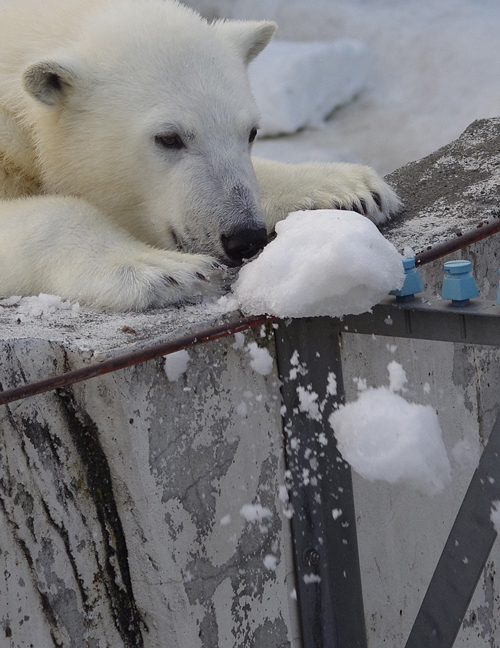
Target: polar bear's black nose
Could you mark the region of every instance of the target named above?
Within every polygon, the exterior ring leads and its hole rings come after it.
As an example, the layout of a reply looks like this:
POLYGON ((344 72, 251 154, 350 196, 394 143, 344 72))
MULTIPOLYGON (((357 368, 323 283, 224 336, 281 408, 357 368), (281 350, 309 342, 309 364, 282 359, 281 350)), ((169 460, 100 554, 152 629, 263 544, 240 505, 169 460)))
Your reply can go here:
POLYGON ((227 235, 222 234, 221 241, 225 252, 233 265, 241 265, 244 259, 250 258, 254 256, 264 248, 268 241, 267 229, 264 227, 257 228, 239 229, 227 235))

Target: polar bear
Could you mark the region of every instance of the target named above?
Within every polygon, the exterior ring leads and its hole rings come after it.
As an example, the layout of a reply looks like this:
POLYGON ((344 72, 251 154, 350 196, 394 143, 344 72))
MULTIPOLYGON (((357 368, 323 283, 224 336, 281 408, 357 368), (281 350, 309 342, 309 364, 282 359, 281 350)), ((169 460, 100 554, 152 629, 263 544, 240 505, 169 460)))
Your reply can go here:
POLYGON ((210 23, 176 0, 9 0, 0 5, 0 296, 52 293, 102 310, 139 310, 177 303, 201 293, 223 265, 237 266, 261 250, 277 222, 294 210, 336 207, 358 210, 379 224, 398 208, 398 199, 390 187, 368 167, 348 164, 309 164, 289 165, 251 157, 251 149, 258 130, 259 115, 247 79, 247 66, 272 38, 276 25, 269 22, 221 21, 210 23))

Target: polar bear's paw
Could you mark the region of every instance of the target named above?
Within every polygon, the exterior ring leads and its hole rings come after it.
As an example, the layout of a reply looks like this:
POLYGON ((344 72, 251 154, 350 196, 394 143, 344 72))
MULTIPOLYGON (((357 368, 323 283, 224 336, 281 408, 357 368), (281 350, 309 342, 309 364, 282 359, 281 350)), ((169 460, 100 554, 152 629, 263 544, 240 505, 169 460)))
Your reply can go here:
POLYGON ((155 254, 148 255, 144 258, 126 261, 116 266, 108 283, 104 280, 98 299, 89 298, 95 307, 118 311, 142 311, 147 309, 167 306, 196 300, 205 295, 216 293, 218 286, 218 277, 221 273, 222 266, 213 258, 205 255, 183 254, 172 252, 155 251, 155 254))
POLYGON ((262 202, 268 226, 274 227, 275 223, 285 218, 291 211, 321 209, 339 209, 356 211, 366 216, 377 224, 383 223, 401 208, 401 202, 392 189, 372 168, 362 165, 343 163, 324 163, 282 164, 260 159, 253 159, 261 191, 262 202))

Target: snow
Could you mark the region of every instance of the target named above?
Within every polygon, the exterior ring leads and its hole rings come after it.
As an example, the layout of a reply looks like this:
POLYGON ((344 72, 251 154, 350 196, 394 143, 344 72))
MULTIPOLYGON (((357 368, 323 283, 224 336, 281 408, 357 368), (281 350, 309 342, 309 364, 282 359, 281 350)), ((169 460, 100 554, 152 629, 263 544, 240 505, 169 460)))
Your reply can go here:
POLYGON ((262 375, 267 375, 272 372, 273 364, 273 359, 266 348, 259 347, 256 342, 251 342, 245 347, 251 357, 250 365, 253 370, 262 375))
POLYGON ((277 557, 271 554, 269 554, 264 557, 264 565, 267 569, 272 571, 276 571, 277 567, 277 557))
MULTIPOLYGON (((338 210, 296 211, 276 225, 277 236, 257 258, 243 267, 232 289, 239 308, 245 313, 277 315, 281 317, 338 316, 365 312, 387 295, 390 290, 401 288, 404 280, 404 272, 401 258, 394 246, 383 237, 371 221, 357 213, 338 210)), ((237 305, 228 300, 228 305, 233 308, 237 305)))
POLYGON ((184 349, 165 356, 164 369, 169 381, 175 382, 179 379, 181 375, 185 373, 190 357, 187 351, 184 349))
POLYGON ((343 39, 333 42, 304 42, 272 41, 261 54, 249 67, 250 81, 254 96, 261 112, 259 136, 276 135, 295 132, 301 128, 309 126, 318 126, 334 109, 350 100, 363 88, 368 74, 369 62, 368 48, 364 43, 350 39, 343 39))
POLYGON ((492 505, 490 519, 494 527, 497 534, 500 534, 500 501, 496 500, 492 502, 492 505))
POLYGON ((451 478, 451 468, 445 447, 442 440, 442 433, 435 410, 431 407, 409 402, 394 391, 403 389, 407 377, 402 368, 390 363, 391 386, 387 387, 369 388, 359 393, 357 401, 342 406, 330 416, 329 421, 338 443, 338 447, 344 459, 363 477, 371 481, 382 480, 392 483, 403 482, 426 494, 434 494, 442 491, 451 478))
POLYGON ((73 316, 78 316, 80 312, 80 307, 78 302, 73 304, 69 301, 63 301, 59 296, 46 294, 41 293, 37 296, 24 297, 14 296, 0 300, 0 312, 5 308, 17 307, 16 312, 17 316, 21 322, 31 319, 51 319, 52 315, 58 316, 62 310, 73 316))
POLYGON ((259 522, 266 518, 272 518, 272 512, 268 508, 263 506, 259 504, 251 505, 253 504, 244 504, 240 510, 240 515, 248 522, 259 522))

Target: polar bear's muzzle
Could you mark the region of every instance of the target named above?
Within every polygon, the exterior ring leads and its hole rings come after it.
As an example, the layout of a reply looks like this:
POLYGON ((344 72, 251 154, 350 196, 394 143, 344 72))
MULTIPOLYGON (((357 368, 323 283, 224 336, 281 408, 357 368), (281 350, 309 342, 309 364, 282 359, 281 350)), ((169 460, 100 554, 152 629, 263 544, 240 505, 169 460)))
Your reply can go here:
POLYGON ((260 252, 268 242, 268 237, 266 227, 258 227, 256 228, 239 228, 228 234, 221 235, 221 241, 225 254, 229 260, 229 265, 234 266, 238 266, 242 264, 245 259, 251 258, 260 252))

